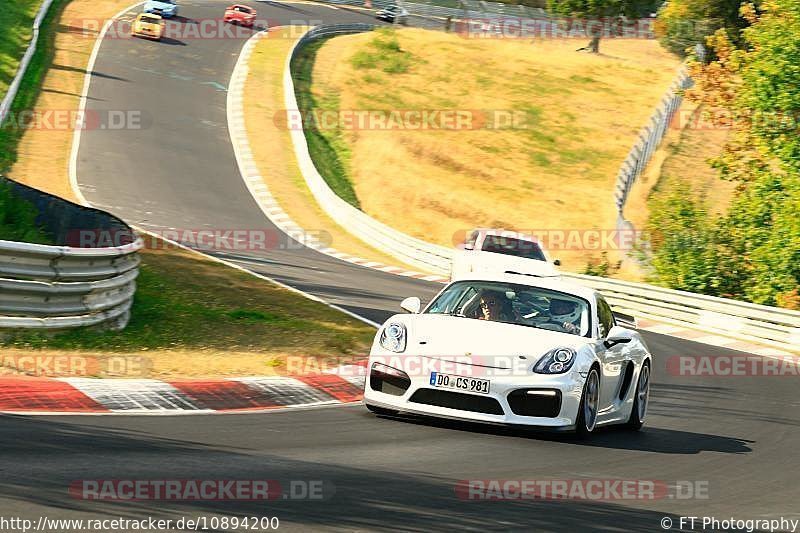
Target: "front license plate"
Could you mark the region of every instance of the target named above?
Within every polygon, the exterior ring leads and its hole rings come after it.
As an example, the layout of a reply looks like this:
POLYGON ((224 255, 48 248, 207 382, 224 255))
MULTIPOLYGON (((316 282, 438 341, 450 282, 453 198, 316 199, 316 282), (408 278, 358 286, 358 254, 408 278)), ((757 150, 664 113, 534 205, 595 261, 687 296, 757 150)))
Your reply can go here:
POLYGON ((430 385, 435 387, 469 392, 483 394, 489 394, 490 388, 490 380, 454 375, 437 372, 432 372, 430 378, 430 385))

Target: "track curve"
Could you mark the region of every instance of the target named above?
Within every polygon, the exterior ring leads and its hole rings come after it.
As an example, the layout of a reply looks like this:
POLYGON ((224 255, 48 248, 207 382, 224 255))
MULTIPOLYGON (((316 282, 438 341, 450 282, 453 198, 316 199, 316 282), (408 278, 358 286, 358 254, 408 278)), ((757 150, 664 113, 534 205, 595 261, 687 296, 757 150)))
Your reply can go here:
MULTIPOLYGON (((239 30, 240 38, 170 40, 167 44, 128 38, 106 38, 100 48, 86 108, 87 112, 130 111, 141 112, 143 129, 83 131, 76 161, 79 186, 89 203, 118 214, 129 223, 152 230, 184 229, 261 230, 280 237, 278 248, 266 252, 238 252, 224 257, 249 269, 268 276, 378 322, 386 318, 386 309, 396 309, 398 301, 412 292, 428 298, 441 286, 431 282, 418 282, 342 261, 291 242, 265 217, 241 179, 227 129, 226 89, 239 53, 251 32, 239 30)), ((311 4, 251 3, 262 17, 275 24, 367 22, 373 20, 365 15, 311 4)), ((181 12, 187 24, 218 18, 227 2, 194 0, 191 4, 183 3, 181 12)))
MULTIPOLYGON (((2 444, 0 502, 5 515, 70 518, 223 515, 277 515, 288 529, 375 530, 389 528, 413 531, 488 530, 537 530, 658 531, 662 516, 713 515, 722 518, 797 517, 798 488, 792 449, 800 439, 796 378, 690 378, 671 376, 665 362, 673 355, 729 356, 732 351, 645 332, 646 339, 656 356, 651 410, 646 428, 640 434, 608 429, 589 441, 438 422, 396 421, 373 416, 358 406, 239 416, 73 418, 0 416, 0 440, 2 444), (335 486, 335 496, 325 501, 255 503, 241 502, 152 502, 106 503, 72 499, 65 490, 77 479, 210 479, 321 479, 335 486), (567 501, 484 502, 458 500, 453 489, 458 479, 636 479, 708 482, 709 499, 595 502, 567 501)), ((89 95, 89 110, 144 110, 153 123, 142 131, 85 131, 78 154, 78 179, 87 200, 145 228, 272 228, 241 181, 226 130, 225 88, 243 41, 199 40, 168 44, 108 39, 102 44, 89 95)), ((379 322, 406 296, 430 297, 438 285, 362 268, 307 249, 282 249, 235 259, 240 264, 379 322)), ((312 18, 330 23, 364 21, 364 16, 323 6, 254 2, 261 15, 282 23, 312 18)), ((183 1, 183 14, 191 19, 218 18, 223 1, 183 1)))

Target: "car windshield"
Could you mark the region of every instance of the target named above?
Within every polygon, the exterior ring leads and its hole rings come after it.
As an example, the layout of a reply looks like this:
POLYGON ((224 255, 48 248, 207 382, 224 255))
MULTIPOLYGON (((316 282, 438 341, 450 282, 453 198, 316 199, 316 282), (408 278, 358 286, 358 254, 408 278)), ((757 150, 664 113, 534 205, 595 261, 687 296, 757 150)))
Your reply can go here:
POLYGON ((590 331, 590 306, 586 300, 574 295, 539 287, 504 282, 484 281, 462 281, 454 283, 445 289, 425 310, 424 314, 443 314, 471 319, 492 321, 513 324, 583 336, 588 336, 590 331))
POLYGON ((154 0, 153 3, 157 5, 160 4, 168 4, 173 5, 175 4, 174 0, 154 0))
POLYGON ((154 24, 158 24, 160 23, 160 19, 151 17, 147 17, 145 16, 140 19, 143 23, 154 24))
POLYGON ((524 258, 542 261, 547 261, 540 247, 536 242, 503 236, 493 235, 487 235, 482 246, 482 251, 492 252, 524 258))

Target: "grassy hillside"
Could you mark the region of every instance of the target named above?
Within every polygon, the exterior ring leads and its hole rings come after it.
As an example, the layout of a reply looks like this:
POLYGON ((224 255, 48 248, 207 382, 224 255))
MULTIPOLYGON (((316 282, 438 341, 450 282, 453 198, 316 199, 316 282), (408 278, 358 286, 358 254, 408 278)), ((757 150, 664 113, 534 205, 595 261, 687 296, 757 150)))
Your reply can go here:
POLYGON ((4 2, 0 14, 0 95, 5 95, 7 89, 16 72, 20 59, 24 52, 31 35, 33 19, 42 0, 16 0, 8 2, 4 2))
MULTIPOLYGON (((536 230, 546 229, 575 230, 615 228, 616 214, 610 195, 619 165, 675 75, 678 61, 660 48, 656 42, 640 40, 607 40, 600 56, 575 52, 576 41, 465 39, 456 35, 415 29, 334 37, 316 51, 310 97, 318 110, 478 110, 482 113, 513 111, 525 118, 524 127, 505 129, 479 128, 462 130, 384 130, 349 128, 322 128, 326 150, 334 152, 365 212, 407 233, 445 245, 452 245, 454 235, 475 225, 536 230)), ((582 269, 592 252, 557 252, 567 268, 582 269)))

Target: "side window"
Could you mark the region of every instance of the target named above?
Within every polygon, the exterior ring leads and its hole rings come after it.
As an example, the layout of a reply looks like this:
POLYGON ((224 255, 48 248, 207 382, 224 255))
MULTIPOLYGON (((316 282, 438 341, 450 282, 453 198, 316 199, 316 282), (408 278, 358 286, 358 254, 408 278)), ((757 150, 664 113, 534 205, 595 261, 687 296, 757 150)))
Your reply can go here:
POLYGON ((601 338, 605 338, 615 324, 614 317, 609 305, 602 297, 598 297, 598 307, 599 327, 600 329, 599 334, 601 338))
POLYGON ((470 250, 474 249, 476 243, 479 236, 479 232, 477 231, 473 231, 469 236, 466 241, 465 245, 465 249, 469 249, 470 250))

